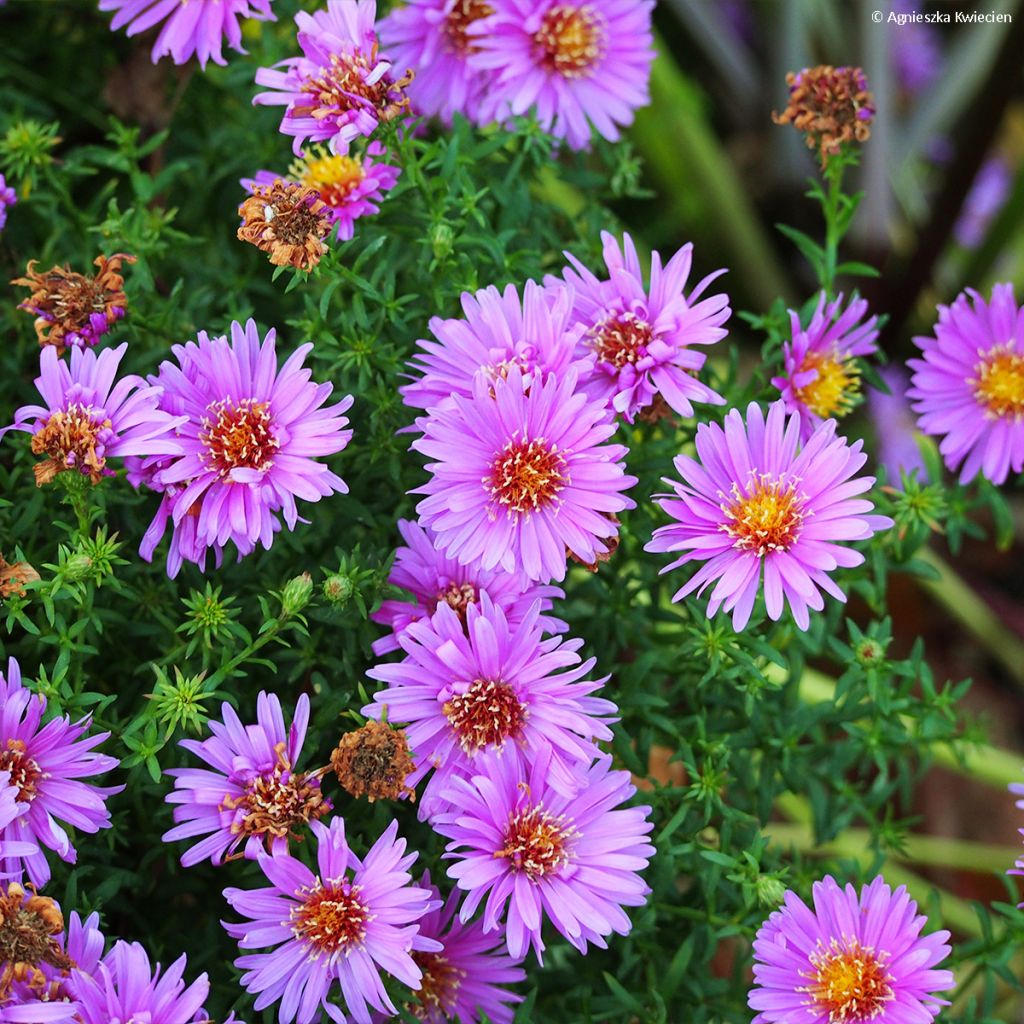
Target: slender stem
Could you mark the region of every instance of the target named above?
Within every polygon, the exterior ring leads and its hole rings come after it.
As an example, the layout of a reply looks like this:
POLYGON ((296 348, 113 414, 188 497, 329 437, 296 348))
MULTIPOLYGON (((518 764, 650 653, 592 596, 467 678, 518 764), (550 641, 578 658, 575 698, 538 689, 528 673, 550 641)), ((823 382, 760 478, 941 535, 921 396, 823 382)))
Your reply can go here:
POLYGON ((828 189, 824 196, 822 205, 826 224, 825 245, 825 265, 821 285, 829 299, 833 296, 839 245, 843 234, 839 222, 839 211, 842 192, 842 180, 844 164, 841 156, 830 160, 824 173, 828 183, 828 189))

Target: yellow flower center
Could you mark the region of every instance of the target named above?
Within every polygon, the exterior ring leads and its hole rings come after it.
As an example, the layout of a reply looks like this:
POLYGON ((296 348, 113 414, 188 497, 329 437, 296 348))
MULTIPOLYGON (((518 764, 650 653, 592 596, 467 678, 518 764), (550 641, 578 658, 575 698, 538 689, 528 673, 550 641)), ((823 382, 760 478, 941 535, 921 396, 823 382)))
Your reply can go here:
POLYGON ((974 387, 975 396, 994 418, 1008 417, 1019 418, 1024 414, 1024 356, 1015 352, 1007 345, 994 347, 975 368, 975 378, 968 382, 974 387))
POLYGON ((837 351, 829 353, 810 352, 801 364, 799 372, 817 371, 816 378, 795 391, 796 397, 814 414, 824 419, 841 417, 849 413, 860 390, 860 372, 853 358, 844 358, 837 351))
POLYGON ((521 732, 526 715, 526 707, 510 685, 501 680, 476 679, 464 693, 455 695, 443 704, 443 712, 458 737, 461 746, 468 754, 490 747, 500 749, 507 739, 517 737, 521 732))
POLYGON ((314 155, 307 156, 304 162, 297 164, 294 171, 296 179, 302 184, 317 191, 324 202, 333 207, 342 206, 354 188, 363 181, 365 174, 360 158, 346 155, 337 155, 318 150, 314 155))
POLYGON ((754 475, 752 490, 744 495, 734 483, 732 490, 732 498, 721 506, 728 521, 720 527, 734 539, 734 547, 741 550, 752 550, 762 557, 770 552, 788 550, 798 538, 803 518, 803 497, 792 482, 774 478, 769 474, 754 475))
POLYGON ((814 970, 805 974, 811 983, 801 989, 810 996, 815 1009, 820 1013, 827 1013, 829 1024, 858 1024, 876 1019, 884 1013, 886 1004, 893 1000, 894 994, 885 965, 889 955, 883 953, 877 954, 854 939, 840 943, 833 939, 828 949, 820 947, 808 957, 814 970))
POLYGON ((346 956, 362 944, 368 923, 373 920, 366 904, 359 896, 361 886, 353 886, 346 880, 330 882, 325 886, 318 878, 312 887, 300 889, 297 894, 304 901, 291 911, 290 919, 286 924, 297 938, 305 942, 310 949, 310 958, 316 959, 325 952, 329 956, 340 953, 346 956))
POLYGON ((515 871, 525 873, 531 881, 538 881, 546 875, 557 872, 571 861, 571 842, 579 833, 563 815, 555 816, 538 804, 523 811, 513 813, 510 817, 503 836, 504 846, 494 853, 494 857, 508 859, 515 871))
POLYGON ((551 7, 543 18, 541 26, 534 36, 534 41, 539 48, 542 62, 550 71, 556 72, 567 78, 580 78, 591 74, 604 55, 606 39, 606 24, 601 14, 588 4, 580 5, 561 2, 551 7))
POLYGON ((468 27, 478 20, 494 14, 495 8, 485 0, 456 0, 455 4, 446 17, 443 29, 449 50, 462 58, 480 51, 480 46, 467 32, 468 27))
POLYGON ((493 461, 489 476, 482 481, 499 505, 505 505, 509 513, 528 514, 543 508, 552 503, 568 481, 567 462, 555 445, 549 446, 543 437, 528 441, 511 440, 493 461))

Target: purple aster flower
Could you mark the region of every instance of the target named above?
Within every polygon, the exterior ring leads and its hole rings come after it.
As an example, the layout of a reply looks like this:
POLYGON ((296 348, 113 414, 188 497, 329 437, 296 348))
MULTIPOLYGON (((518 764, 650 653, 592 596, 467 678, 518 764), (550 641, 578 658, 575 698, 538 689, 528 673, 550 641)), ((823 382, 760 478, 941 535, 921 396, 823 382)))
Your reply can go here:
POLYGON ((261 691, 257 700, 257 724, 245 726, 227 702, 222 705, 223 723, 210 721, 211 737, 202 741, 182 740, 180 745, 211 767, 207 768, 170 770, 176 788, 165 799, 174 806, 175 826, 162 837, 167 842, 204 836, 180 857, 186 868, 209 858, 214 865, 241 855, 254 860, 262 849, 286 850, 288 838, 300 838, 294 830, 328 812, 332 805, 321 795, 319 778, 296 772, 309 718, 309 697, 304 694, 299 698, 291 728, 286 727, 278 696, 261 691))
MULTIPOLYGON (((478 1024, 483 1013, 491 1024, 512 1024, 514 1014, 513 1005, 522 1002, 523 997, 503 987, 524 981, 527 973, 501 950, 501 938, 486 935, 480 920, 465 925, 456 915, 459 901, 458 890, 453 891, 442 905, 438 889, 431 884, 429 873, 425 873, 420 884, 431 893, 437 906, 420 920, 420 934, 442 943, 443 952, 414 952, 413 958, 423 971, 420 988, 415 992, 416 1002, 406 1007, 413 1016, 430 1024, 449 1024, 452 1020, 464 1024, 478 1024)), ((393 1017, 374 1014, 374 1024, 381 1024, 393 1017)))
POLYGON ((38 855, 39 851, 37 844, 5 837, 17 833, 17 826, 9 828, 20 817, 28 813, 29 804, 19 800, 21 790, 18 784, 11 782, 12 771, 0 770, 0 882, 12 879, 20 880, 22 874, 21 859, 38 855), (8 865, 13 866, 14 870, 3 870, 8 865))
POLYGON ((99 352, 72 348, 69 364, 60 360, 55 347, 49 346, 40 351, 41 372, 34 382, 46 405, 26 405, 15 411, 15 422, 1 431, 16 430, 32 433, 32 453, 47 457, 33 468, 39 486, 51 481, 60 472, 78 470, 94 484, 114 472, 106 466, 110 457, 167 455, 182 451, 172 432, 178 421, 159 408, 161 388, 148 385, 137 375, 128 375, 115 382, 115 376, 128 344, 99 352))
POLYGON ((452 408, 438 408, 421 421, 425 434, 411 446, 435 462, 427 464, 432 479, 416 492, 428 495, 416 506, 423 525, 434 531, 438 547, 463 564, 478 564, 486 571, 500 565, 506 572, 522 572, 528 579, 546 582, 565 579, 567 552, 588 565, 608 554, 606 539, 618 537, 617 513, 636 504, 620 493, 637 482, 624 471, 625 446, 603 444, 616 430, 603 404, 577 390, 577 373, 571 368, 527 389, 518 366, 512 365, 505 379, 478 380, 474 398, 454 397, 452 408))
MULTIPOLYGON (((10 772, 10 783, 19 787, 17 802, 28 807, 0 831, 0 839, 52 849, 65 862, 75 864, 78 855, 61 823, 68 824, 89 835, 110 826, 110 816, 104 803, 108 797, 122 791, 125 786, 99 787, 79 781, 116 768, 119 763, 115 758, 94 752, 94 748, 108 738, 109 733, 85 736, 92 720, 88 715, 73 724, 67 716, 52 718, 42 725, 47 700, 22 686, 19 664, 11 658, 6 677, 0 672, 0 771, 10 772)), ((32 884, 42 888, 50 879, 50 867, 40 849, 33 854, 21 854, 0 860, 0 871, 13 875, 24 867, 32 884)))
POLYGON ((982 243, 993 219, 1000 211, 1009 197, 1013 182, 1012 168, 1001 156, 995 156, 986 160, 976 176, 954 227, 954 236, 957 242, 966 248, 975 249, 982 243))
POLYGON ((787 418, 783 401, 770 406, 767 418, 756 402, 749 405, 745 419, 735 408, 726 417, 724 429, 716 424, 700 424, 696 436, 697 461, 681 454, 673 463, 683 482, 664 479, 676 492, 657 501, 676 522, 656 529, 645 550, 683 552, 679 558, 660 571, 664 573, 694 560, 705 563, 673 597, 675 601, 715 583, 708 605, 708 615, 732 611, 734 630, 741 631, 749 620, 763 578, 767 615, 778 621, 787 601, 798 627, 809 628, 808 608, 819 611, 825 606, 821 591, 843 602, 846 597, 827 574, 839 567, 852 567, 864 562, 864 554, 845 546, 845 542, 865 539, 894 524, 888 517, 871 515, 872 501, 856 497, 870 489, 875 478, 854 476, 867 460, 860 441, 852 445, 836 434, 836 420, 823 422, 800 449, 800 417, 787 418))
POLYGON ((8 209, 17 203, 17 195, 15 189, 7 185, 4 175, 0 172, 0 231, 6 226, 8 209))
POLYGON ((290 167, 288 175, 283 176, 267 170, 259 170, 253 179, 242 179, 241 183, 251 194, 256 186, 268 186, 281 179, 298 183, 316 190, 327 208, 323 212, 335 226, 336 239, 344 241, 353 238, 355 220, 379 212, 378 204, 395 185, 401 173, 399 169, 373 158, 386 155, 386 148, 376 141, 368 144, 365 156, 331 154, 318 147, 290 167))
POLYGON ((754 985, 747 1004, 758 1013, 752 1024, 789 1024, 797 1020, 811 1024, 846 1024, 876 1020, 883 1024, 920 1024, 935 1017, 948 1002, 933 994, 954 987, 953 972, 935 968, 950 952, 948 930, 921 936, 926 920, 902 885, 893 892, 881 876, 862 888, 859 895, 850 883, 842 889, 831 875, 813 885, 813 911, 793 891, 786 892, 783 907, 773 913, 758 931, 754 944, 754 985))
POLYGON ((565 253, 574 269, 566 269, 563 276, 575 293, 574 317, 586 327, 579 349, 595 358, 593 370, 582 378, 585 391, 606 401, 631 424, 637 412, 650 405, 659 394, 680 416, 694 416, 692 401, 723 405, 723 398, 695 377, 706 361, 705 353, 692 347, 713 344, 727 335, 723 325, 731 313, 726 294, 718 294, 696 301, 724 270, 717 271, 699 282, 688 297, 683 292, 691 269, 692 243, 682 247, 663 268, 659 253, 652 253, 650 287, 646 287, 635 246, 629 234, 624 235, 622 247, 614 236, 603 231, 604 254, 609 280, 601 280, 569 253, 565 253))
POLYGON ((328 0, 327 9, 308 14, 300 11, 296 16, 297 40, 304 56, 289 58, 273 68, 259 68, 255 82, 267 89, 252 100, 256 105, 281 105, 286 107, 279 131, 294 137, 293 152, 301 157, 303 141, 326 142, 333 153, 344 153, 357 137, 371 135, 381 121, 396 119, 409 106, 404 90, 412 75, 395 78, 390 61, 379 54, 375 25, 377 0, 328 0))
POLYGON ((877 315, 861 323, 869 307, 866 300, 854 298, 843 311, 843 295, 828 303, 826 293, 821 292, 807 328, 802 328, 799 313, 789 309, 792 338, 783 344, 784 374, 772 378, 771 383, 780 391, 788 412, 799 415, 801 422, 801 438, 806 442, 817 427, 826 419, 844 417, 855 407, 860 393, 860 371, 854 359, 877 352, 877 315))
POLYGON ((960 470, 960 482, 967 483, 980 473, 994 484, 1003 484, 1011 470, 1019 474, 1024 468, 1024 311, 1016 305, 1012 284, 995 284, 988 304, 973 288, 959 295, 949 307, 939 305, 935 336, 914 338, 924 357, 907 363, 913 371, 912 388, 907 393, 919 418, 918 427, 926 434, 943 436, 939 449, 950 471, 960 470))
POLYGON ((412 957, 413 952, 441 952, 441 944, 420 934, 418 921, 437 905, 429 890, 412 885, 409 869, 417 854, 405 854, 406 840, 397 838, 397 822, 392 822, 362 861, 351 850, 345 836, 345 821, 336 815, 328 827, 318 822, 312 824, 318 841, 317 874, 283 851, 259 855, 259 863, 271 886, 254 890, 226 889, 223 894, 233 909, 250 920, 224 926, 244 950, 274 947, 271 951, 240 956, 234 965, 246 971, 241 980, 246 990, 257 995, 254 1008, 258 1011, 280 1000, 278 1017, 281 1024, 308 1024, 324 1012, 334 1021, 344 1023, 347 1016, 328 998, 337 984, 349 1014, 360 1024, 370 1024, 370 1010, 398 1015, 381 979, 381 969, 412 989, 419 989, 423 972, 412 957))
POLYGON ((577 789, 576 767, 600 754, 594 740, 611 740, 610 724, 618 709, 611 701, 591 696, 606 680, 584 680, 596 664, 593 657, 581 663, 582 640, 543 639, 538 622, 540 602, 535 603, 517 626, 510 626, 502 610, 483 592, 479 602, 467 606, 465 621, 449 606, 441 603, 433 616, 410 625, 399 640, 406 659, 372 668, 366 675, 387 684, 361 712, 379 720, 386 708, 388 722, 402 723, 417 767, 405 783, 415 787, 431 768, 436 769, 421 800, 424 815, 432 815, 453 768, 473 771, 479 758, 499 753, 505 761, 530 763, 544 750, 550 769, 549 785, 568 795, 577 789))
MULTIPOLYGON (((502 293, 493 285, 474 293, 464 292, 461 301, 465 317, 461 319, 432 318, 429 327, 436 340, 418 340, 422 353, 417 353, 409 365, 420 376, 399 389, 407 406, 420 409, 451 408, 454 395, 472 398, 479 380, 487 382, 506 376, 512 366, 518 367, 526 386, 551 374, 560 375, 579 358, 575 351, 583 328, 572 319, 573 294, 564 287, 548 290, 533 281, 527 281, 521 298, 515 285, 509 284, 502 293)), ((581 362, 578 368, 582 372, 586 365, 581 362)))
POLYGON ((291 531, 299 519, 295 498, 313 501, 348 489, 344 481, 315 458, 343 451, 353 434, 343 413, 353 404, 350 396, 330 408, 323 405, 333 389, 331 384, 315 384, 302 364, 313 344, 302 345, 278 368, 274 330, 269 330, 262 344, 255 323, 250 319, 244 327, 233 321, 230 339, 199 333, 198 341, 172 347, 179 365, 163 362, 155 381, 163 386, 162 405, 182 416, 175 432, 182 455, 169 461, 156 460, 133 468, 133 477, 173 496, 169 509, 162 505, 142 547, 143 558, 150 558, 169 517, 175 529, 186 531, 167 567, 172 576, 181 558, 196 560, 197 549, 222 548, 230 540, 236 545, 240 557, 253 551, 257 543, 268 549, 279 525, 278 511, 291 531))
POLYGON ((471 66, 496 74, 485 92, 481 120, 503 119, 509 114, 522 115, 534 107, 539 124, 575 150, 589 147, 592 127, 607 140, 617 141, 621 127, 631 125, 636 110, 649 102, 648 83, 654 54, 651 27, 653 0, 490 0, 496 14, 472 27, 480 49, 468 56, 471 66))
POLYGON ((407 90, 416 113, 428 116, 437 116, 449 125, 454 114, 459 113, 471 120, 477 120, 484 98, 484 91, 495 77, 472 67, 467 58, 479 51, 480 42, 470 31, 476 24, 494 13, 494 7, 489 0, 413 0, 388 15, 380 24, 380 37, 397 67, 411 68, 415 75, 407 90))
MULTIPOLYGON (((379 656, 400 648, 399 638, 412 623, 432 616, 440 604, 447 604, 465 621, 468 607, 479 601, 483 592, 502 610, 510 627, 518 626, 537 600, 542 613, 552 609, 552 599, 564 599, 564 592, 558 587, 540 585, 523 580, 519 574, 462 565, 435 548, 433 534, 413 521, 399 520, 398 527, 407 546, 399 547, 388 581, 393 586, 402 588, 414 597, 414 601, 386 599, 371 616, 374 621, 388 626, 393 632, 373 643, 373 652, 379 656)), ((566 622, 552 616, 541 614, 536 621, 543 633, 560 634, 568 630, 566 622)))
POLYGON ((221 52, 224 40, 233 49, 243 54, 239 19, 249 17, 262 21, 274 20, 270 0, 99 0, 99 10, 116 12, 110 27, 115 31, 128 24, 127 36, 131 37, 163 22, 163 26, 152 48, 151 57, 154 64, 169 54, 175 64, 182 65, 195 55, 204 69, 209 59, 220 65, 227 64, 221 52))
POLYGON ((621 907, 644 905, 649 889, 638 875, 655 851, 646 838, 654 826, 647 818, 650 807, 619 807, 636 793, 627 771, 609 771, 610 758, 601 758, 582 773, 576 796, 563 795, 549 786, 547 758, 540 756, 528 773, 508 758, 487 758, 473 779, 453 778, 445 796, 455 809, 437 819, 435 829, 450 840, 447 854, 456 861, 447 872, 467 894, 460 910, 460 919, 467 922, 487 895, 482 921, 485 934, 503 926, 509 954, 518 961, 533 946, 540 961, 545 947, 540 932, 545 916, 574 947, 585 953, 589 942, 605 949, 605 937, 613 933, 627 935, 632 925, 621 907))
POLYGON ((878 462, 885 467, 889 481, 899 484, 902 474, 916 474, 919 481, 927 481, 927 473, 917 439, 917 423, 906 395, 910 378, 900 366, 888 366, 880 369, 880 376, 889 389, 890 395, 873 388, 867 395, 867 405, 876 433, 878 462))

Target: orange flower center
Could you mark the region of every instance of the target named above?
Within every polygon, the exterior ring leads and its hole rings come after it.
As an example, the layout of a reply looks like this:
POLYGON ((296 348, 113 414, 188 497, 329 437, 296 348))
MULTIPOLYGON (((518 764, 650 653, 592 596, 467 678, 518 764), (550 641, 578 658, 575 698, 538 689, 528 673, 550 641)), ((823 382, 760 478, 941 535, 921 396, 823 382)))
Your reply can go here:
POLYGON ((885 953, 877 954, 854 939, 840 942, 833 940, 828 949, 821 947, 809 956, 813 971, 805 974, 811 983, 800 990, 811 996, 814 1007, 819 1013, 827 1013, 829 1024, 858 1024, 875 1019, 884 1013, 886 1004, 893 1000, 894 994, 885 965, 888 957, 885 953))
POLYGON ((411 78, 411 74, 396 83, 386 73, 371 85, 367 80, 377 62, 377 46, 375 42, 369 54, 361 52, 343 54, 331 53, 329 66, 320 68, 320 73, 303 84, 301 90, 308 98, 306 102, 297 103, 288 111, 291 117, 312 117, 318 120, 337 115, 339 111, 364 110, 369 105, 381 121, 393 120, 408 104, 408 100, 399 93, 411 78))
POLYGON ((591 343, 599 360, 620 369, 627 363, 634 364, 646 354, 646 346, 652 341, 652 331, 649 324, 630 313, 625 313, 618 316, 607 319, 596 325, 590 331, 591 343))
POLYGON ((34 454, 47 456, 49 460, 34 467, 37 484, 41 485, 50 481, 60 472, 76 469, 89 477, 92 483, 98 483, 105 467, 105 457, 97 449, 102 449, 101 433, 111 430, 111 420, 99 419, 92 407, 71 403, 64 409, 53 412, 47 421, 32 437, 31 449, 34 454))
POLYGON ((769 473, 754 477, 753 487, 748 494, 742 494, 737 485, 733 485, 731 502, 721 506, 728 522, 721 527, 734 539, 734 547, 743 550, 753 550, 761 557, 773 551, 787 551, 798 538, 803 518, 803 498, 793 483, 780 479, 773 479, 769 473))
POLYGON ((484 484, 496 501, 511 513, 526 514, 542 509, 554 501, 568 481, 567 462, 555 445, 549 446, 543 437, 528 441, 511 440, 497 456, 492 464, 489 477, 484 477, 484 484))
POLYGON ((468 27, 478 20, 494 14, 495 8, 485 0, 456 0, 455 4, 446 17, 443 30, 448 50, 462 57, 478 52, 480 47, 474 38, 467 34, 468 27))
POLYGON ((571 862, 571 842, 579 834, 564 815, 555 816, 538 804, 527 809, 511 814, 503 836, 504 846, 493 855, 508 859, 515 871, 525 873, 530 880, 537 881, 549 874, 554 874, 571 862))
POLYGON ((206 462, 225 479, 235 467, 266 471, 272 467, 274 454, 280 446, 272 431, 272 421, 268 403, 245 398, 234 404, 229 398, 212 403, 207 410, 207 416, 203 418, 199 439, 206 447, 206 462))
POLYGON ((17 801, 24 803, 30 802, 37 796, 37 783, 46 776, 37 762, 27 755, 25 742, 17 739, 7 739, 7 750, 0 751, 0 772, 10 772, 10 779, 8 785, 18 787, 17 801))
POLYGON ((812 413, 822 418, 842 417, 851 411, 854 401, 860 390, 860 371, 853 359, 843 357, 836 351, 829 353, 809 352, 800 367, 801 373, 813 370, 817 371, 817 377, 794 392, 796 396, 812 413))
POLYGON ((500 680, 476 679, 463 694, 455 695, 443 704, 442 710, 458 737, 461 746, 469 754, 488 747, 501 748, 506 739, 517 737, 521 733, 527 710, 510 685, 500 680))
POLYGON ((304 887, 296 893, 304 901, 292 910, 288 924, 296 938, 306 943, 310 950, 310 957, 316 961, 322 953, 332 957, 337 954, 347 955, 362 944, 368 923, 373 920, 366 904, 358 895, 362 887, 351 885, 348 880, 331 881, 325 886, 318 878, 312 887, 304 887))
POLYGON ((436 1020, 440 1014, 446 1019, 454 1019, 458 992, 467 975, 466 971, 453 965, 443 954, 414 951, 411 956, 422 972, 421 987, 413 992, 418 1002, 408 1007, 409 1012, 418 1020, 436 1020))
POLYGON ((993 348, 975 368, 975 378, 968 382, 974 387, 974 395, 993 417, 1001 418, 1006 417, 1020 418, 1024 413, 1024 357, 1005 345, 993 348))
POLYGON ((580 78, 591 74, 604 54, 607 33, 605 20, 592 6, 561 3, 551 7, 543 18, 541 26, 533 38, 539 49, 542 62, 548 70, 558 73, 567 78, 580 78))
POLYGON ((453 582, 437 594, 435 608, 441 604, 446 604, 457 612, 464 625, 466 621, 468 606, 478 600, 476 590, 472 584, 467 583, 459 584, 453 582))

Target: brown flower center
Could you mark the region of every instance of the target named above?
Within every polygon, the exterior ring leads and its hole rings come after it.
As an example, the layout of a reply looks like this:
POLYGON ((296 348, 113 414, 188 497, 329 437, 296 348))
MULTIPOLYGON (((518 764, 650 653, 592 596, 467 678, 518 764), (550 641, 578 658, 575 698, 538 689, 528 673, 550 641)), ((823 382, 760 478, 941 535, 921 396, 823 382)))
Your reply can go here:
POLYGON ((489 477, 484 478, 484 484, 498 504, 505 506, 509 513, 527 514, 541 509, 552 503, 568 481, 567 462, 556 446, 547 444, 544 437, 529 441, 510 440, 492 463, 489 477))
POLYGON ((812 971, 803 973, 811 982, 799 990, 810 994, 815 1011, 828 1015, 829 1024, 857 1024, 876 1019, 884 1013, 887 1004, 894 999, 894 992, 890 983, 892 979, 886 970, 887 954, 879 953, 853 939, 839 943, 834 939, 827 949, 820 945, 809 957, 812 971))
POLYGON ((354 886, 346 879, 329 882, 326 886, 318 879, 312 887, 300 889, 296 894, 304 901, 292 910, 288 924, 296 938, 306 943, 310 949, 310 957, 315 960, 323 953, 331 957, 339 953, 345 956, 362 944, 368 923, 373 920, 366 904, 359 896, 361 886, 354 886))
POLYGON ((653 338, 651 326, 631 313, 626 313, 606 319, 595 326, 590 331, 591 344, 595 351, 599 360, 620 369, 628 363, 633 365, 646 354, 646 348, 653 338))
POLYGON ((371 803, 378 799, 397 799, 404 794, 414 799, 415 791, 405 785, 405 780, 415 767, 404 731, 393 729, 385 723, 370 720, 360 728, 344 734, 331 757, 331 765, 342 787, 354 797, 359 798, 365 795, 371 803))
POLYGON ((532 881, 538 881, 546 875, 556 873, 571 862, 572 856, 571 843, 579 834, 564 815, 555 816, 545 809, 541 803, 521 811, 511 814, 503 836, 504 847, 494 853, 494 857, 501 857, 509 860, 514 871, 525 873, 532 881))
POLYGON ((495 8, 486 0, 458 0, 446 17, 443 27, 444 37, 448 51, 454 53, 463 58, 480 50, 480 46, 473 37, 468 34, 467 29, 475 22, 495 13, 495 8))
POLYGON ((559 3, 551 7, 543 18, 541 26, 533 37, 539 49, 542 63, 549 71, 556 72, 567 78, 580 78, 591 74, 604 55, 607 34, 605 21, 599 12, 588 4, 559 3))
POLYGON ((852 410, 854 401, 860 390, 860 372, 854 359, 844 357, 835 351, 829 353, 809 352, 800 367, 800 372, 817 370, 817 377, 802 387, 795 390, 796 398, 813 413, 825 419, 844 416, 852 410))
POLYGON ((271 468, 279 443, 272 430, 273 421, 269 411, 269 403, 245 398, 236 403, 227 398, 213 403, 207 409, 207 415, 203 419, 199 439, 206 447, 206 462, 223 478, 228 477, 234 468, 245 468, 264 472, 271 468))
POLYGON ((105 466, 104 445, 100 435, 111 430, 111 420, 100 419, 92 407, 71 403, 64 409, 53 412, 45 423, 32 437, 31 449, 34 454, 47 456, 48 460, 33 467, 37 485, 41 486, 51 481, 58 473, 76 469, 89 477, 91 483, 96 484, 102 477, 105 466))
POLYGON ((470 754, 488 747, 501 748, 506 740, 517 738, 521 733, 527 713, 526 705, 520 700, 511 686, 503 681, 476 679, 463 694, 455 694, 443 704, 442 710, 456 734, 463 749, 470 754))
POLYGON ((36 761, 27 755, 25 741, 11 738, 7 740, 7 749, 0 751, 0 772, 10 772, 9 786, 18 786, 19 791, 16 800, 23 803, 31 802, 37 795, 37 783, 47 776, 36 761))
POLYGON ((301 89, 307 100, 290 107, 288 117, 312 117, 318 120, 338 115, 339 111, 363 110, 371 106, 380 121, 390 121, 408 107, 409 101, 402 91, 412 78, 411 72, 399 81, 394 81, 387 72, 371 84, 367 80, 378 62, 376 42, 369 52, 331 53, 329 66, 320 68, 320 73, 306 80, 301 89))
POLYGON ((11 985, 14 981, 26 981, 35 989, 45 988, 47 980, 39 968, 43 963, 67 972, 75 966, 54 937, 64 932, 64 921, 58 905, 50 898, 38 896, 31 888, 29 894, 19 883, 10 883, 5 892, 0 891, 0 964, 4 965, 0 973, 0 1003, 5 1001, 11 985))
POLYGON ((430 953, 415 951, 411 954, 414 961, 422 970, 421 988, 412 992, 417 1001, 406 1008, 417 1020, 436 1020, 440 1014, 446 1019, 454 1019, 457 1006, 457 996, 467 972, 451 963, 442 953, 430 953))
POLYGON ((799 536, 804 516, 803 509, 804 499, 793 483, 780 479, 774 479, 769 473, 755 477, 750 492, 742 495, 737 485, 733 485, 732 500, 721 506, 728 522, 720 527, 734 539, 734 547, 741 550, 753 550, 761 557, 775 550, 786 551, 793 545, 799 536))
POLYGON ((1020 418, 1024 413, 1024 357, 1007 346, 998 346, 988 353, 975 369, 975 378, 968 382, 974 387, 975 396, 993 418, 1020 418))
POLYGON ((291 266, 308 271, 317 265, 326 250, 323 241, 331 231, 332 223, 327 207, 317 190, 302 184, 277 179, 270 186, 254 186, 253 193, 238 208, 243 221, 237 232, 237 237, 268 253, 272 264, 280 266, 291 266))
POLYGON ((453 582, 437 594, 435 608, 441 604, 446 604, 454 610, 459 616, 464 625, 467 620, 468 606, 478 600, 478 596, 475 587, 469 583, 458 584, 453 582))

